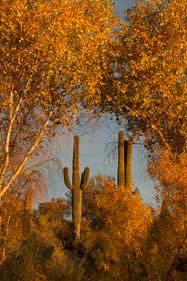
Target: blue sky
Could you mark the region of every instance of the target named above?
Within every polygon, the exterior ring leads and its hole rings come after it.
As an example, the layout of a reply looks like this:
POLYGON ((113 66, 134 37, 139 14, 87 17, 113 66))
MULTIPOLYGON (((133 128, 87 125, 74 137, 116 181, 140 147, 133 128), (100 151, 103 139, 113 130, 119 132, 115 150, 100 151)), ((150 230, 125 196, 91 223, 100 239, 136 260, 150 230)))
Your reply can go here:
MULTIPOLYGON (((86 166, 90 167, 91 172, 91 176, 99 175, 109 175, 117 178, 117 164, 115 160, 113 163, 106 161, 106 154, 105 149, 108 142, 113 142, 117 141, 119 130, 124 129, 117 126, 114 121, 110 120, 110 116, 106 116, 99 122, 93 122, 91 127, 80 129, 78 133, 81 137, 81 169, 83 170, 86 166)), ((133 176, 134 184, 140 191, 144 200, 148 203, 153 204, 154 200, 154 194, 153 189, 154 183, 149 177, 146 168, 146 152, 143 146, 134 145, 133 150, 133 176)), ((64 136, 58 135, 52 145, 55 149, 54 154, 59 160, 62 166, 72 167, 72 161, 73 135, 78 132, 73 132, 72 133, 68 133, 64 136)), ((63 174, 58 172, 53 169, 48 169, 46 173, 49 185, 48 197, 63 196, 67 191, 63 179, 63 174)), ((135 2, 131 0, 116 0, 116 11, 123 19, 124 11, 135 2)))
POLYGON ((116 3, 116 11, 121 17, 122 19, 124 15, 124 10, 130 7, 135 1, 133 0, 117 0, 115 1, 116 3))

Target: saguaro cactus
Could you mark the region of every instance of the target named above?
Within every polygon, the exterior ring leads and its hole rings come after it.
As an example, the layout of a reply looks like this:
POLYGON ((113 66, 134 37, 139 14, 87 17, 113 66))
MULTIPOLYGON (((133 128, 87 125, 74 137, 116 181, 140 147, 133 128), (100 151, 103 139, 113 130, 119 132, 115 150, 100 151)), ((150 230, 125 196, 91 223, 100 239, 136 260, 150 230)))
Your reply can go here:
POLYGON ((125 164, 125 185, 131 187, 132 187, 133 183, 132 178, 132 142, 130 141, 126 141, 124 142, 125 152, 125 162, 124 160, 125 164))
POLYGON ((82 214, 82 192, 87 185, 89 180, 89 174, 90 172, 88 167, 83 170, 85 171, 81 174, 81 178, 80 175, 80 141, 79 136, 75 136, 74 138, 73 153, 73 166, 72 181, 72 185, 70 182, 69 174, 69 170, 66 166, 64 169, 64 181, 67 187, 71 190, 72 194, 72 217, 74 229, 74 237, 76 240, 80 239, 81 218, 82 214))
POLYGON ((29 189, 26 193, 24 203, 24 209, 23 226, 23 231, 25 236, 29 235, 32 231, 32 215, 33 209, 32 211, 33 205, 33 191, 29 189))
POLYGON ((118 137, 118 187, 124 187, 125 183, 125 163, 124 158, 125 160, 124 147, 124 133, 121 131, 120 130, 118 137))
POLYGON ((122 187, 127 186, 132 187, 133 183, 132 178, 132 143, 133 142, 124 140, 124 133, 121 131, 120 130, 118 137, 118 187, 122 187))

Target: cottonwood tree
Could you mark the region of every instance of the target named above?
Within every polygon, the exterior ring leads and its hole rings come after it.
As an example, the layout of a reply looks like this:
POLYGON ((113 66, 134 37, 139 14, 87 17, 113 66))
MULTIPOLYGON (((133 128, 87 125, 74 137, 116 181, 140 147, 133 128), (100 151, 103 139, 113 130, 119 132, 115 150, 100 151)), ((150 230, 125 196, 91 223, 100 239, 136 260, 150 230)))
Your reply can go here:
POLYGON ((186 151, 187 137, 186 133, 187 123, 186 109, 187 109, 186 89, 187 79, 186 75, 187 63, 187 23, 186 19, 187 9, 187 0, 161 1, 154 0, 148 1, 137 1, 133 7, 126 12, 126 20, 121 29, 118 42, 119 56, 116 65, 116 73, 112 82, 105 104, 102 108, 109 111, 125 117, 128 122, 128 129, 136 136, 144 135, 147 147, 150 151, 154 150, 155 146, 161 145, 174 152, 179 153, 186 151))
POLYGON ((146 239, 152 223, 152 218, 151 209, 142 200, 138 192, 132 193, 130 188, 122 189, 116 188, 115 184, 106 177, 101 176, 96 178, 95 184, 92 180, 84 195, 84 206, 83 210, 85 216, 86 222, 83 221, 83 238, 93 265, 94 270, 93 274, 97 279, 96 275, 100 272, 100 278, 102 279, 112 280, 116 278, 126 280, 139 280, 141 277, 133 279, 139 270, 142 274, 142 271, 139 264, 142 259, 142 246, 146 239))
POLYGON ((71 126, 71 121, 76 118, 81 106, 93 109, 100 98, 100 90, 107 72, 106 61, 109 55, 113 56, 113 47, 115 35, 115 28, 118 24, 113 12, 113 5, 109 0, 97 1, 81 0, 63 1, 55 0, 47 1, 15 0, 11 1, 3 0, 0 3, 0 100, 0 198, 3 196, 21 174, 27 162, 51 130, 59 124, 65 127, 71 126))
POLYGON ((25 218, 24 212, 25 206, 25 200, 28 190, 32 192, 33 206, 37 201, 43 194, 46 190, 47 186, 44 175, 39 171, 31 171, 30 174, 23 172, 21 176, 14 184, 14 186, 11 186, 7 192, 6 192, 1 201, 1 213, 0 236, 0 264, 2 264, 10 253, 18 249, 22 240, 25 239, 26 236, 24 232, 24 224, 26 223, 25 218))
POLYGON ((157 218, 155 217, 150 236, 146 244, 144 255, 147 269, 154 280, 186 280, 186 268, 187 231, 187 197, 186 190, 187 168, 186 170, 187 160, 186 153, 182 153, 177 158, 166 150, 165 151, 159 152, 156 159, 150 163, 149 168, 150 173, 157 181, 157 193, 162 199, 160 214, 157 218))

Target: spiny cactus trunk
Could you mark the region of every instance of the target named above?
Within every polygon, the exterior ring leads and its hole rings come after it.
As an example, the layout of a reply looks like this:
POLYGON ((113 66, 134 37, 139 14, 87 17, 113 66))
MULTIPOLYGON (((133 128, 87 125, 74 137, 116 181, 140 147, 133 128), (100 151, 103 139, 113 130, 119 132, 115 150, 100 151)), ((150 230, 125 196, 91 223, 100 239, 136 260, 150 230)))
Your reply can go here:
POLYGON ((121 131, 120 130, 118 137, 118 187, 123 187, 127 186, 131 188, 132 188, 133 184, 132 175, 132 142, 124 140, 124 133, 121 131))
POLYGON ((89 180, 89 168, 85 168, 85 169, 80 178, 80 141, 78 136, 74 136, 73 157, 73 166, 72 181, 72 185, 70 182, 69 175, 69 171, 67 167, 64 168, 64 180, 66 185, 72 192, 72 217, 74 229, 74 238, 77 240, 81 239, 80 238, 81 225, 82 209, 82 192, 87 185, 89 180))
POLYGON ((80 229, 82 210, 82 191, 80 185, 80 141, 78 136, 75 136, 74 140, 73 159, 73 176, 72 180, 74 188, 73 187, 72 194, 73 192, 72 200, 72 204, 73 208, 72 212, 74 227, 75 238, 78 239, 80 239, 80 229))
POLYGON ((125 162, 124 160, 125 164, 125 186, 127 186, 131 188, 132 188, 133 184, 132 175, 132 142, 130 141, 126 141, 124 142, 125 152, 125 162))
POLYGON ((124 187, 125 185, 125 167, 124 158, 125 160, 124 153, 124 133, 121 131, 120 130, 118 137, 118 187, 124 187))
POLYGON ((28 190, 25 196, 24 206, 24 210, 23 225, 23 230, 24 236, 27 236, 31 234, 33 226, 32 223, 32 216, 33 200, 33 192, 32 190, 28 190))

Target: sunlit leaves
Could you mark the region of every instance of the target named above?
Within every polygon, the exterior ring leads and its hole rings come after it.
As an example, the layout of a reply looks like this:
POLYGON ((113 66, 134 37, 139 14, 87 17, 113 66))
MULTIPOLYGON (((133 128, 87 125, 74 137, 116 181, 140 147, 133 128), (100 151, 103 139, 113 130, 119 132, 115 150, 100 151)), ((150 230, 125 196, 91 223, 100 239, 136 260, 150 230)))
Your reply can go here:
POLYGON ((113 183, 105 178, 99 177, 98 185, 102 187, 95 190, 91 191, 92 195, 89 192, 86 198, 86 202, 88 205, 88 209, 85 213, 91 228, 91 232, 89 235, 85 232, 86 242, 89 246, 89 240, 92 241, 93 249, 91 254, 92 254, 99 268, 103 268, 104 271, 112 271, 113 264, 124 264, 129 255, 136 253, 137 256, 141 254, 142 243, 146 240, 152 221, 151 209, 142 201, 139 194, 137 193, 132 194, 128 188, 124 189, 117 189, 113 183))
POLYGON ((54 1, 46 2, 41 0, 34 3, 27 1, 13 0, 15 1, 1 1, 0 7, 1 15, 0 27, 1 43, 1 60, 2 74, 8 84, 13 84, 16 90, 29 93, 30 100, 34 96, 36 102, 42 104, 45 109, 49 103, 54 105, 54 101, 62 101, 63 95, 60 96, 58 91, 60 86, 64 94, 73 94, 75 99, 71 102, 80 102, 80 93, 95 104, 97 97, 92 98, 99 90, 99 86, 102 81, 105 58, 112 50, 111 45, 113 40, 114 28, 117 24, 117 21, 113 15, 113 7, 110 1, 90 1, 86 0, 76 1, 54 1))
POLYGON ((71 127, 73 119, 77 119, 80 110, 84 107, 91 110, 100 101, 101 86, 103 86, 103 77, 107 74, 106 61, 109 55, 113 53, 113 45, 118 21, 114 14, 112 1, 106 0, 99 1, 83 0, 60 1, 56 0, 47 1, 41 0, 35 1, 25 0, 1 0, 0 5, 0 104, 0 134, 3 157, 0 166, 0 177, 4 178, 9 175, 6 181, 10 184, 10 180, 12 175, 8 174, 9 165, 18 154, 21 159, 15 171, 15 179, 20 173, 26 162, 50 130, 59 125, 67 128, 71 127), (10 102, 10 94, 13 98, 10 102))
POLYGON ((119 79, 114 79, 111 95, 112 99, 110 105, 106 105, 109 111, 114 111, 126 117, 129 121, 129 129, 135 134, 139 134, 144 133, 146 137, 147 147, 150 148, 158 144, 164 145, 168 144, 172 150, 179 152, 186 149, 187 138, 186 140, 187 117, 186 115, 187 109, 187 82, 186 78, 187 60, 187 22, 186 18, 187 10, 187 0, 161 1, 150 0, 152 1, 139 1, 130 9, 126 12, 126 21, 121 30, 121 37, 118 42, 121 55, 117 65, 117 71, 119 74, 119 79))

